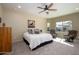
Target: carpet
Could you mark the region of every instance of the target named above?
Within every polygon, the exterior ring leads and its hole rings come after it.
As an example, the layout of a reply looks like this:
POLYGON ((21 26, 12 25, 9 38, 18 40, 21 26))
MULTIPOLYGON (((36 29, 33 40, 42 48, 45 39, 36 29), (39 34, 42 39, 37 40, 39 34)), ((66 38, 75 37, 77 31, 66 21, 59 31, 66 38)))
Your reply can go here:
POLYGON ((24 41, 21 41, 13 44, 12 48, 12 52, 7 55, 79 55, 79 40, 74 40, 74 42, 73 43, 67 42, 64 41, 64 39, 58 38, 52 40, 54 40, 54 42, 41 47, 33 51, 30 50, 28 46, 29 45, 26 45, 24 41))

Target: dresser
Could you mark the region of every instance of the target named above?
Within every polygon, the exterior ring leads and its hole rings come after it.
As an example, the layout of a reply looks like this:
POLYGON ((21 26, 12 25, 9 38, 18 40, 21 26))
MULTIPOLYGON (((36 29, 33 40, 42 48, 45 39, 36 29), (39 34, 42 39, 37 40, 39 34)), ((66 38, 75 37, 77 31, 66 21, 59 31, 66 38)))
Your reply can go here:
POLYGON ((12 48, 12 31, 11 27, 0 27, 0 53, 7 52, 11 52, 12 48))

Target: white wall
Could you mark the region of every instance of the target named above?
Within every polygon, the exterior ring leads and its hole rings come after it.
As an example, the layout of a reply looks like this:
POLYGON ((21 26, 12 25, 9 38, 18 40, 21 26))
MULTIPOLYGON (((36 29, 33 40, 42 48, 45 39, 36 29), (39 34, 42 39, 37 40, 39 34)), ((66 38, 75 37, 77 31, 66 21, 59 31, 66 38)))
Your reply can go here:
POLYGON ((6 26, 12 27, 12 38, 13 42, 21 41, 23 37, 22 37, 24 32, 28 31, 27 30, 27 24, 28 26, 27 21, 28 19, 33 20, 35 20, 35 24, 36 28, 42 29, 44 33, 46 30, 46 20, 43 18, 37 17, 39 16, 35 16, 28 14, 24 14, 13 11, 9 10, 4 10, 3 15, 3 22, 7 23, 6 24, 6 26))
MULTIPOLYGON (((0 16, 2 20, 2 15, 3 17, 2 12, 2 6, 0 4, 0 16)), ((1 27, 1 22, 0 25, 1 27)))

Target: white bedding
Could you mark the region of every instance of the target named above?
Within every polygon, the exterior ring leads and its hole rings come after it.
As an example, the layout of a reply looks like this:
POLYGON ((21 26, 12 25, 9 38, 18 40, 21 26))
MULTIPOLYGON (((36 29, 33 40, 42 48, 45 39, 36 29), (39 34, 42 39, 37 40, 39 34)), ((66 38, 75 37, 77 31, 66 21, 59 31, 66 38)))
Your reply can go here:
POLYGON ((26 40, 29 42, 29 46, 31 49, 31 50, 40 44, 44 42, 49 41, 53 39, 51 35, 51 34, 46 33, 36 34, 30 34, 26 32, 26 34, 25 32, 23 36, 25 39, 26 40))

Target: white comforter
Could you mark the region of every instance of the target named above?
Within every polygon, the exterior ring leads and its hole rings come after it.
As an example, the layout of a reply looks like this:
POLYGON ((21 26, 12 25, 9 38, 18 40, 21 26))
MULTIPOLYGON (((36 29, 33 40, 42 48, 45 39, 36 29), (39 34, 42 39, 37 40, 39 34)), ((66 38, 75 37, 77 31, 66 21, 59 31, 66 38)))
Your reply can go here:
POLYGON ((36 34, 30 34, 26 32, 27 33, 24 33, 23 37, 29 42, 29 46, 31 49, 31 50, 40 44, 44 42, 49 41, 53 39, 51 35, 51 34, 46 33, 36 34))

